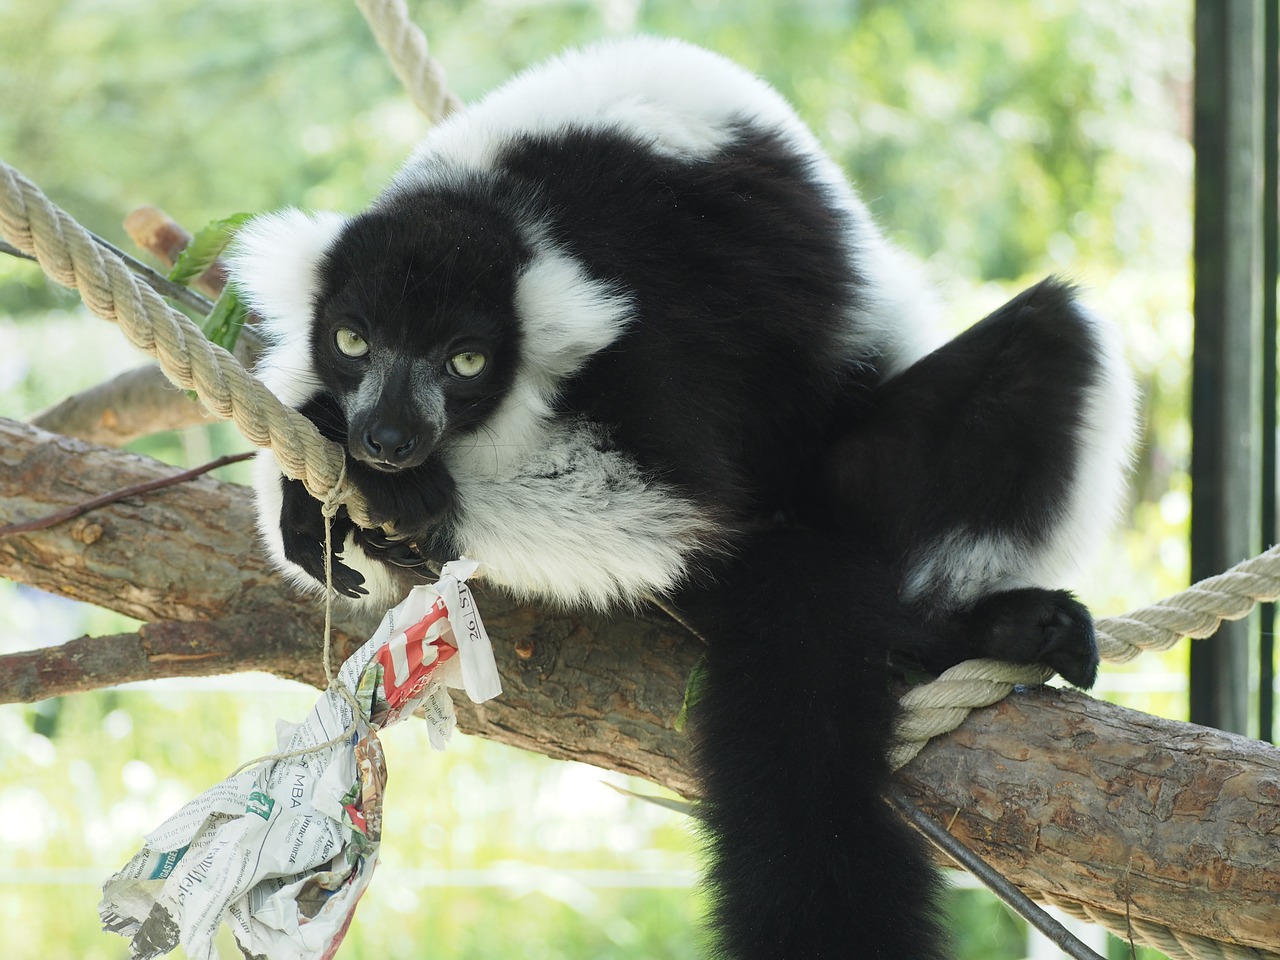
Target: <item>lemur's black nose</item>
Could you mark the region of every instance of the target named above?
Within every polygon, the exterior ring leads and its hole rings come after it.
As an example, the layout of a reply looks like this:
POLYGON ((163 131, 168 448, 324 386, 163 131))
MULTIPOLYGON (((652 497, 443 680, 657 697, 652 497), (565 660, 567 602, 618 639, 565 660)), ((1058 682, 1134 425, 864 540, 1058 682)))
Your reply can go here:
POLYGON ((418 437, 411 434, 395 423, 378 422, 365 432, 362 439, 365 448, 372 458, 389 464, 396 465, 403 463, 410 458, 418 443, 418 437))

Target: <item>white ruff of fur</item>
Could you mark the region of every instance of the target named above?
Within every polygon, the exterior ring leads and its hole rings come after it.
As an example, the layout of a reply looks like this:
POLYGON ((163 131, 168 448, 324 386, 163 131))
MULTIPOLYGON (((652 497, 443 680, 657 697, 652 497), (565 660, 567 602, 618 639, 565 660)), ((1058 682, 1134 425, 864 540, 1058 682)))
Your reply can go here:
POLYGON ((610 345, 621 335, 630 319, 631 302, 628 296, 602 281, 592 279, 580 262, 545 240, 533 239, 534 254, 516 279, 515 308, 521 322, 523 336, 521 368, 516 381, 532 378, 549 397, 564 379, 575 373, 596 353, 610 345))
POLYGON ((713 527, 695 506, 664 485, 644 480, 632 460, 607 448, 607 439, 597 426, 556 421, 553 406, 561 382, 621 334, 630 317, 630 299, 608 285, 590 278, 577 261, 547 242, 534 241, 534 255, 517 280, 516 306, 524 326, 524 356, 511 390, 484 429, 448 445, 441 454, 457 484, 457 510, 450 533, 466 555, 485 562, 480 574, 523 598, 602 608, 639 602, 646 594, 668 591, 684 577, 690 555, 713 544, 713 527))
POLYGON ((293 208, 252 218, 238 233, 228 255, 230 273, 240 294, 262 320, 258 327, 266 344, 255 372, 265 385, 288 406, 299 407, 318 391, 319 383, 313 372, 310 352, 317 267, 325 252, 336 240, 347 220, 341 214, 326 212, 309 215, 293 208))

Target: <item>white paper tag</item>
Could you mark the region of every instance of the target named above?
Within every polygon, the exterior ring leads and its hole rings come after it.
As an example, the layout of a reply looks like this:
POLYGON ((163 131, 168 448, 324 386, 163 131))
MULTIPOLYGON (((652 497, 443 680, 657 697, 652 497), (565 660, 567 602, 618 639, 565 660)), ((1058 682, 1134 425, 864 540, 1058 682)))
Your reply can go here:
POLYGON ((501 683, 490 640, 471 592, 465 581, 480 565, 474 561, 454 561, 444 565, 437 586, 448 610, 461 662, 464 689, 473 702, 480 703, 502 694, 501 683))

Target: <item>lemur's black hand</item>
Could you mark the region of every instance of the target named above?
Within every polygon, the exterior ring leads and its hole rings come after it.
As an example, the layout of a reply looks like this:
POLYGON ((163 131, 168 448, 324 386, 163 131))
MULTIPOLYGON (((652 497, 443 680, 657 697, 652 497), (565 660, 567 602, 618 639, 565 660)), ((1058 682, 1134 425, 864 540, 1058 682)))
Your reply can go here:
MULTIPOLYGON (((325 583, 324 555, 325 527, 321 504, 308 493, 302 482, 281 477, 283 497, 280 518, 281 535, 286 558, 299 566, 320 583, 325 583)), ((337 554, 349 533, 357 529, 344 511, 339 511, 332 521, 331 539, 334 546, 331 569, 334 590, 343 595, 355 599, 368 594, 363 586, 364 577, 339 561, 337 554)))
POLYGON ((1100 659, 1091 613, 1067 591, 1038 588, 1023 588, 987 594, 970 609, 942 614, 922 613, 937 628, 924 648, 907 651, 926 669, 938 673, 966 659, 989 658, 1017 663, 1047 665, 1075 686, 1089 688, 1095 681, 1100 659))
POLYGON ((1082 688, 1090 688, 1096 679, 1100 658, 1095 636, 1093 620, 1088 610, 1067 591, 1035 588, 1025 588, 993 594, 983 598, 967 615, 968 626, 975 641, 974 655, 1023 663, 1042 663, 1051 667, 1070 683, 1082 688))
POLYGON ((432 558, 424 554, 417 542, 406 538, 391 537, 379 528, 368 530, 356 530, 355 542, 370 556, 384 563, 424 577, 431 576, 428 567, 432 558))
POLYGON ((393 523, 398 536, 408 538, 425 534, 438 524, 454 502, 455 484, 448 470, 433 456, 418 467, 393 473, 382 472, 357 461, 348 459, 348 476, 364 496, 370 517, 376 524, 393 523))

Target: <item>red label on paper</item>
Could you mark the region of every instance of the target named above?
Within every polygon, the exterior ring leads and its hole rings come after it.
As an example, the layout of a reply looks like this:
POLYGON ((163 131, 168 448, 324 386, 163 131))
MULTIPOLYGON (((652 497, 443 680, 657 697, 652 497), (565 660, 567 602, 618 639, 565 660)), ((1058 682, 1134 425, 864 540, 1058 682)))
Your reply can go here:
POLYGON ((425 616, 387 644, 376 655, 383 668, 383 683, 387 704, 393 709, 422 692, 435 669, 458 653, 455 647, 438 639, 426 643, 424 639, 430 627, 448 615, 442 599, 437 598, 425 616), (427 653, 427 647, 433 648, 434 653, 427 653))

